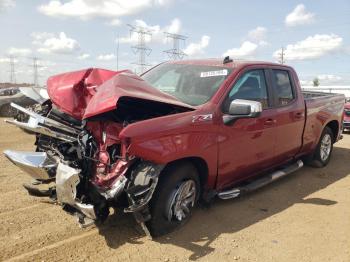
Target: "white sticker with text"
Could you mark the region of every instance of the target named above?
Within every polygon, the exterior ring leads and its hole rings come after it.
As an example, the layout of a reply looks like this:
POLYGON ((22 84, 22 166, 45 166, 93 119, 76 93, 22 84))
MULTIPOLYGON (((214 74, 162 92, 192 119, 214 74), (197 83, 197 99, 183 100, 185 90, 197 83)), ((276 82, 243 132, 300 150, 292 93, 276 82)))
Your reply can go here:
POLYGON ((228 74, 228 70, 226 69, 222 69, 224 70, 211 71, 205 72, 201 72, 200 77, 204 78, 207 77, 222 76, 226 76, 228 74))

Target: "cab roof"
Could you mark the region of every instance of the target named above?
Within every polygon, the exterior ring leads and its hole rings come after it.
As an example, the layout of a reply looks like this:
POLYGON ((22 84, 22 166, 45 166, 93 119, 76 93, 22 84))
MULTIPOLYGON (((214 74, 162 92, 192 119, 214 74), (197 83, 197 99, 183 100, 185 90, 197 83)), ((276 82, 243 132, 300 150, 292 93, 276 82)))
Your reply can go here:
POLYGON ((209 66, 214 66, 230 68, 234 68, 252 65, 268 65, 281 66, 288 67, 288 66, 276 63, 263 61, 258 61, 240 60, 236 60, 232 57, 232 62, 224 63, 224 59, 222 58, 209 58, 207 59, 194 59, 184 60, 170 61, 166 63, 170 63, 177 64, 198 65, 209 66))

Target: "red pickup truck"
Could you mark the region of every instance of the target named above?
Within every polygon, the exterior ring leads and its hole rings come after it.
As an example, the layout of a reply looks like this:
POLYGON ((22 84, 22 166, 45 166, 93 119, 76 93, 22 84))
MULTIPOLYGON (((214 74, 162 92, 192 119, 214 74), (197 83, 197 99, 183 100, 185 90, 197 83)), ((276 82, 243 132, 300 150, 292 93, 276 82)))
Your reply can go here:
POLYGON ((43 104, 41 112, 31 112, 17 105, 12 106, 30 116, 29 122, 7 121, 37 134, 36 152, 5 151, 5 156, 36 179, 34 184, 24 186, 31 195, 51 197, 64 206, 65 210, 77 215, 82 226, 105 220, 111 207, 132 213, 145 230, 155 237, 171 231, 188 220, 195 205, 199 200, 208 201, 217 196, 223 199, 233 198, 261 187, 302 167, 304 162, 320 168, 330 161, 333 145, 341 137, 345 99, 343 95, 308 92, 302 92, 297 75, 290 66, 264 62, 233 61, 227 56, 224 60, 213 59, 167 62, 156 66, 139 77, 129 71, 111 71, 99 69, 90 69, 53 76, 48 81, 49 100, 43 104), (36 188, 38 183, 51 185, 46 190, 36 188))

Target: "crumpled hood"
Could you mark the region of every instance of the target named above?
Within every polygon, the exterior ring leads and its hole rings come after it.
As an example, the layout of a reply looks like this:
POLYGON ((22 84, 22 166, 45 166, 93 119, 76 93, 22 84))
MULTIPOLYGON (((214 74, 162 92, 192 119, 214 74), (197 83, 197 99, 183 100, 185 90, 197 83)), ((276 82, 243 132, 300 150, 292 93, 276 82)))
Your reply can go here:
POLYGON ((108 81, 101 85, 96 93, 92 98, 86 108, 83 118, 87 118, 93 116, 118 108, 118 100, 122 97, 136 98, 151 101, 172 105, 188 109, 194 109, 194 107, 181 102, 172 96, 168 95, 149 85, 148 83, 138 76, 128 71, 115 75, 115 76, 108 81))
POLYGON ((47 84, 48 93, 53 103, 62 111, 80 120, 91 117, 116 109, 118 106, 118 102, 121 97, 135 98, 150 101, 167 104, 185 109, 192 110, 196 108, 181 102, 175 98, 160 91, 151 86, 140 77, 127 70, 121 71, 112 71, 108 70, 91 68, 79 71, 66 73, 54 76, 49 78, 47 84))

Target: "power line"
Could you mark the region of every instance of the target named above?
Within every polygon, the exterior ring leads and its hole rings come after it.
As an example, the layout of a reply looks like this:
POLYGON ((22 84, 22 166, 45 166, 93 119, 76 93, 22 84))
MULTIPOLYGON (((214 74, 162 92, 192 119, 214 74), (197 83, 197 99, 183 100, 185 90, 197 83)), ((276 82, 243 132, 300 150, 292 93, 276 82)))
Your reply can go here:
POLYGON ((182 41, 184 42, 188 37, 183 35, 175 34, 167 32, 164 32, 165 35, 167 39, 172 39, 173 44, 173 48, 168 50, 164 50, 163 52, 167 54, 171 59, 175 60, 179 59, 183 59, 183 58, 186 54, 181 50, 180 46, 180 42, 182 41))
POLYGON ((138 65, 139 69, 139 74, 141 74, 146 70, 147 66, 151 66, 150 65, 146 63, 146 56, 149 56, 152 51, 152 49, 147 46, 146 43, 146 38, 147 36, 151 38, 152 36, 152 30, 145 27, 139 26, 135 26, 128 24, 130 28, 130 38, 133 33, 136 33, 138 37, 138 44, 131 47, 134 53, 139 55, 139 57, 138 62, 134 63, 132 63, 138 65))

